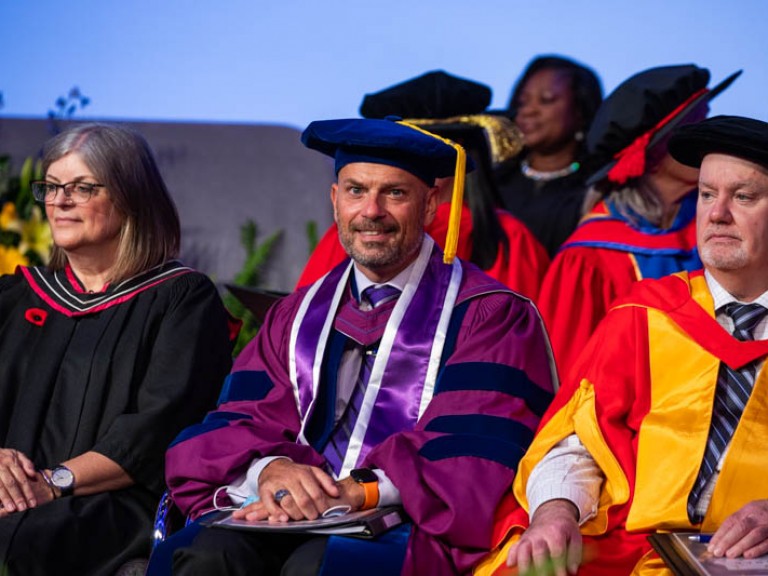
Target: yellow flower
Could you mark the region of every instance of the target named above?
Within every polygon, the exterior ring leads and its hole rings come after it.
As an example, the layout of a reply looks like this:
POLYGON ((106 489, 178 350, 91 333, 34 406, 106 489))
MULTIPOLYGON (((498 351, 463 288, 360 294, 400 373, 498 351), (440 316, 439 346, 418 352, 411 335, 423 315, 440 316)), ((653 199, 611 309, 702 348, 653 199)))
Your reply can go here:
POLYGON ((26 254, 30 250, 37 254, 45 264, 49 260, 52 242, 52 236, 50 228, 47 222, 42 216, 42 209, 38 206, 33 206, 29 220, 24 220, 21 224, 21 241, 19 245, 19 249, 22 254, 26 254))
POLYGON ((2 207, 0 214, 0 230, 5 230, 15 232, 20 232, 20 224, 15 206, 12 202, 6 202, 2 207))
POLYGON ((17 265, 27 265, 28 261, 17 248, 0 245, 0 275, 13 273, 15 270, 17 265))

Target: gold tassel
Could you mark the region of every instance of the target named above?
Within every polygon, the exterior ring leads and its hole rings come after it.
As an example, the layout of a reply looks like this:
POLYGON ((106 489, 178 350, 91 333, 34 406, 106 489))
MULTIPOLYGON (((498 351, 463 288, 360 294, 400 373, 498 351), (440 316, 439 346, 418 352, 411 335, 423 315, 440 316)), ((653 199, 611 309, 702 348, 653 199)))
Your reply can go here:
POLYGON ((463 202, 464 185, 466 168, 466 152, 462 146, 448 139, 432 133, 406 121, 398 121, 398 123, 409 127, 420 132, 433 137, 454 148, 457 154, 448 230, 446 237, 444 252, 444 263, 451 264, 455 258, 458 244, 460 221, 463 202))

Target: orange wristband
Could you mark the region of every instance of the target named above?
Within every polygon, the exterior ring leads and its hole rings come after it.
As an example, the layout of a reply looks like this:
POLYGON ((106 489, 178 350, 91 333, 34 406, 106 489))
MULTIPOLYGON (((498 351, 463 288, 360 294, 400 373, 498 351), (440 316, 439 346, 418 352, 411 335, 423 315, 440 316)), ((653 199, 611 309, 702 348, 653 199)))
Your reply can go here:
POLYGON ((365 496, 364 501, 362 508, 364 510, 370 509, 375 507, 378 503, 379 499, 379 495, 378 482, 367 482, 359 484, 363 487, 365 496))

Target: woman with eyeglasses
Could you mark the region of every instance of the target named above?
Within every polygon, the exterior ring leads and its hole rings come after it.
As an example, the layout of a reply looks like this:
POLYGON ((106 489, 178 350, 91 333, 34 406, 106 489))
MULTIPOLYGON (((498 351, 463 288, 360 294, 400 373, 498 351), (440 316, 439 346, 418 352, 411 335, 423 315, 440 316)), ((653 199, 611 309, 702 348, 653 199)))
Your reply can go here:
POLYGON ((44 204, 55 246, 48 267, 20 267, 14 275, 0 276, 0 573, 29 575, 54 573, 113 574, 130 559, 148 556, 153 514, 163 488, 163 460, 166 447, 182 428, 200 419, 215 403, 217 392, 232 363, 229 318, 211 280, 176 261, 180 239, 178 214, 145 140, 135 132, 115 126, 88 123, 58 135, 46 144, 43 161, 44 180, 32 184, 35 198, 44 204))

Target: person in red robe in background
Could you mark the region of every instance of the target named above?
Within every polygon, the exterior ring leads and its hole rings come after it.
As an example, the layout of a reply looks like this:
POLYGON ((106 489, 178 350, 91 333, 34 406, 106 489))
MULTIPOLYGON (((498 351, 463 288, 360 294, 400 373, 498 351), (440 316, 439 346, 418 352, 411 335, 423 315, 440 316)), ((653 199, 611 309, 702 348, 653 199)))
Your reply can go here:
POLYGON ((695 243, 695 215, 697 168, 681 165, 668 154, 667 144, 671 130, 678 125, 696 122, 706 117, 709 101, 727 87, 739 73, 734 74, 711 90, 707 89, 709 70, 692 65, 654 67, 633 75, 616 88, 604 101, 597 113, 587 137, 590 153, 607 163, 590 177, 586 205, 590 206, 578 227, 563 245, 546 273, 537 302, 550 335, 558 369, 564 379, 614 299, 627 294, 637 280, 655 278, 683 270, 695 270, 701 266, 695 243))
MULTIPOLYGON (((546 250, 522 222, 500 207, 499 195, 492 174, 495 167, 512 159, 522 149, 522 137, 514 124, 506 117, 481 113, 490 101, 490 88, 437 70, 365 97, 361 110, 363 117, 378 118, 394 115, 408 118, 407 122, 460 143, 474 162, 475 170, 466 176, 465 203, 462 207, 457 257, 475 263, 489 275, 521 294, 535 300, 549 262, 546 250)), ((337 227, 334 223, 326 232, 313 252, 297 283, 297 288, 311 284, 348 257, 338 239, 337 227)), ((448 228, 453 177, 438 179, 437 184, 441 191, 436 216, 426 231, 443 249, 448 228)))

